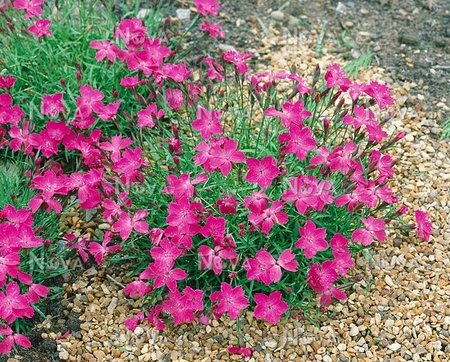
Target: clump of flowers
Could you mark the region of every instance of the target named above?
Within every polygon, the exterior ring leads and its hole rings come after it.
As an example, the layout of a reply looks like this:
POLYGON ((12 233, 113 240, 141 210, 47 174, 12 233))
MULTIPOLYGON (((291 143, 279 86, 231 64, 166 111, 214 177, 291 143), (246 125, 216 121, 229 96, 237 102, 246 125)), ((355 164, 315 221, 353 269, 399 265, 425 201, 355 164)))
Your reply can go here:
MULTIPOLYGON (((69 95, 62 92, 43 95, 39 107, 46 124, 39 130, 12 97, 13 75, 0 77, 0 146, 25 155, 35 166, 29 174, 31 188, 37 192, 24 211, 2 211, 0 239, 0 307, 0 318, 7 326, 16 319, 33 315, 31 305, 47 294, 43 286, 35 286, 18 269, 20 249, 41 245, 30 226, 32 214, 40 210, 62 213, 71 197, 85 210, 92 210, 110 226, 110 231, 91 238, 66 235, 66 248, 75 250, 85 262, 91 257, 99 266, 116 254, 136 262, 135 279, 123 289, 130 298, 144 298, 148 308, 125 322, 131 330, 145 320, 160 331, 168 324, 205 323, 212 317, 238 319, 246 309, 252 309, 255 317, 272 325, 277 324, 291 312, 307 312, 346 298, 344 282, 352 274, 355 254, 376 242, 386 242, 389 230, 410 230, 398 220, 406 211, 388 185, 395 174, 389 148, 403 137, 403 133, 389 135, 377 117, 380 110, 390 106, 393 100, 387 87, 375 81, 365 84, 350 80, 338 64, 331 64, 323 75, 318 68, 311 80, 292 71, 268 72, 252 75, 248 67, 253 54, 228 51, 215 57, 208 55, 195 65, 177 57, 161 38, 150 38, 141 19, 128 18, 118 24, 111 39, 98 39, 91 42, 89 52, 99 63, 116 67, 121 89, 98 89, 91 84, 82 84, 69 95), (67 153, 76 160, 74 169, 62 161, 67 153), (22 295, 15 279, 32 286, 22 295), (289 94, 280 91, 287 83, 292 89, 289 94)), ((200 27, 214 37, 222 36, 221 29, 206 17, 217 17, 220 4, 214 0, 194 0, 202 23, 200 27)), ((14 343, 27 347, 30 343, 6 326, 0 332, 3 336, 0 352, 7 353, 14 343)), ((426 213, 416 210, 419 236, 428 241, 432 228, 426 213)), ((40 14, 40 2, 14 1, 14 7, 26 11, 27 18, 40 14)), ((31 30, 35 36, 51 35, 45 22, 31 30)), ((229 352, 248 356, 253 350, 245 347, 231 347, 229 352)))
POLYGON ((11 205, 7 205, 0 210, 0 321, 4 323, 0 327, 0 335, 2 339, 0 343, 0 354, 8 354, 15 344, 28 348, 32 346, 27 337, 19 333, 14 333, 9 326, 22 319, 28 319, 33 317, 35 312, 32 306, 47 296, 49 290, 46 286, 34 283, 32 275, 25 272, 21 265, 22 259, 20 254, 25 254, 31 249, 35 249, 43 246, 44 240, 38 236, 33 225, 33 215, 31 211, 26 209, 16 209, 11 205))

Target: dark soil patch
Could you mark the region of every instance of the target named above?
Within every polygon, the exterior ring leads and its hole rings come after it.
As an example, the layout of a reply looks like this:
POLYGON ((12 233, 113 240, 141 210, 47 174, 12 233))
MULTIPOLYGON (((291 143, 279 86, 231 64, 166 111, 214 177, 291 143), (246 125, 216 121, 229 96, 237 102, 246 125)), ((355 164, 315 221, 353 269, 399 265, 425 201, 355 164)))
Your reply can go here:
POLYGON ((278 0, 274 1, 252 0, 245 2, 237 0, 227 0, 223 2, 224 26, 227 32, 227 42, 243 49, 256 48, 264 34, 261 22, 267 27, 277 22, 281 32, 293 36, 323 33, 323 45, 327 47, 328 53, 337 53, 351 59, 369 52, 373 54, 378 65, 388 70, 394 81, 403 82, 414 82, 419 85, 413 92, 424 96, 423 109, 441 112, 438 121, 444 121, 450 117, 450 41, 450 2, 446 0, 364 0, 356 1, 318 0, 314 1, 304 0, 278 0), (271 10, 278 12, 270 16, 271 10), (244 24, 237 28, 236 23, 244 24))

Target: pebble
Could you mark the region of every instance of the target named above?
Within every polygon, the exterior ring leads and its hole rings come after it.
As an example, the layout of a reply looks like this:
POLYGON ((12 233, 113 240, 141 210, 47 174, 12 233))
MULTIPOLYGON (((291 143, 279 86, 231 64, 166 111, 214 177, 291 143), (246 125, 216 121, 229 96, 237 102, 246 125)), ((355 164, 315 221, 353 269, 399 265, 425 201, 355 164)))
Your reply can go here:
POLYGON ((389 345, 388 348, 393 351, 395 352, 399 350, 402 347, 401 344, 400 344, 396 342, 394 343, 389 345))
POLYGON ((59 358, 62 360, 67 360, 69 359, 69 355, 68 351, 64 349, 59 352, 59 358))
POLYGON ((270 340, 265 342, 264 345, 268 348, 273 349, 277 347, 278 343, 273 339, 270 340))
POLYGON ((352 337, 353 337, 359 334, 359 330, 357 326, 353 325, 350 330, 350 331, 349 335, 352 337))
POLYGON ((273 11, 270 15, 271 18, 277 21, 283 21, 285 17, 285 14, 281 11, 275 10, 277 11, 273 11))

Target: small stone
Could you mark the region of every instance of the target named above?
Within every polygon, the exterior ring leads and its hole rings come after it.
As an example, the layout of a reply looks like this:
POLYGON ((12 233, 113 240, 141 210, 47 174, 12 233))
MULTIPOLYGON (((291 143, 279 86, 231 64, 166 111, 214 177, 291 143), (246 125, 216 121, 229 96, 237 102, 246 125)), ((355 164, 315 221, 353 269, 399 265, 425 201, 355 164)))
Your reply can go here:
POLYGON ((63 349, 59 352, 59 358, 62 360, 68 360, 69 358, 69 354, 67 350, 63 349))
POLYGON ((144 19, 148 17, 152 12, 152 10, 151 9, 147 9, 143 8, 139 10, 137 14, 137 18, 142 19, 144 19))
POLYGON ((183 22, 189 22, 190 20, 191 13, 189 9, 181 9, 181 8, 176 10, 176 14, 177 18, 183 22))
POLYGON ((353 337, 359 334, 359 330, 357 326, 353 325, 350 330, 350 331, 349 335, 353 337))
POLYGON ((406 45, 418 45, 420 42, 420 38, 415 34, 409 33, 405 33, 399 36, 399 42, 406 45))
POLYGON ((269 340, 265 342, 265 346, 268 348, 273 349, 277 347, 277 343, 274 339, 270 339, 272 340, 269 340))
POLYGON ((110 230, 111 226, 110 224, 106 223, 102 223, 98 225, 98 229, 103 230, 110 230))
POLYGON ((395 284, 393 283, 392 278, 388 275, 386 275, 384 281, 385 279, 386 284, 391 287, 394 288, 395 288, 395 284))
POLYGON ((118 304, 118 298, 114 297, 113 297, 107 309, 108 313, 111 315, 113 314, 118 304))
POLYGON ((277 11, 279 10, 275 11, 274 11, 270 14, 271 18, 277 21, 283 21, 285 17, 284 13, 281 11, 277 11))
POLYGON ((144 329, 142 327, 138 326, 134 331, 134 334, 137 336, 142 335, 144 333, 144 329))
POLYGON ((218 45, 219 49, 223 52, 228 51, 236 51, 236 48, 234 46, 227 44, 220 44, 218 45))
POLYGON ((106 359, 106 354, 101 350, 96 350, 98 351, 94 351, 93 354, 96 357, 97 361, 104 361, 105 357, 106 359))
POLYGON ((399 350, 402 347, 401 344, 400 344, 396 342, 391 344, 387 347, 391 350, 395 352, 399 350))

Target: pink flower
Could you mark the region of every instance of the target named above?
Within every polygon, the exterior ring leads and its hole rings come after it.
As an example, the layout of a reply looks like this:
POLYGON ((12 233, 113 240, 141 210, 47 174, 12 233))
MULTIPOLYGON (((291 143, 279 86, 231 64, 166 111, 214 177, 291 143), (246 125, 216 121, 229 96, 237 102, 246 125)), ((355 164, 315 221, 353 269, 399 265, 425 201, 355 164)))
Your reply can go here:
POLYGON ((52 34, 51 29, 50 31, 51 21, 48 19, 39 19, 35 21, 35 23, 28 28, 28 31, 38 38, 40 38, 44 36, 51 36, 52 34))
POLYGON ((206 245, 202 245, 198 248, 198 252, 200 259, 200 265, 201 269, 212 269, 216 275, 220 275, 223 270, 223 260, 237 260, 237 254, 234 249, 229 247, 227 248, 220 245, 216 246, 212 249, 206 245))
POLYGON ((33 178, 31 188, 42 192, 32 198, 29 203, 29 206, 32 212, 36 212, 43 203, 47 204, 48 209, 56 211, 58 213, 62 211, 62 206, 59 201, 52 198, 56 195, 66 195, 70 191, 69 184, 69 179, 64 175, 59 176, 52 170, 48 170, 42 175, 38 175, 33 178))
POLYGON ((218 14, 220 5, 218 1, 214 0, 194 0, 194 3, 199 13, 205 16, 211 15, 209 16, 216 17, 218 14))
POLYGON ((222 137, 215 142, 210 151, 209 164, 212 169, 219 169, 224 176, 228 176, 234 163, 241 163, 245 161, 245 157, 244 153, 238 150, 238 141, 231 139, 227 137, 222 137))
POLYGON ((27 349, 31 348, 31 343, 29 339, 25 336, 21 334, 17 333, 13 333, 12 329, 8 326, 3 326, 5 327, 0 327, 0 336, 2 336, 2 340, 0 343, 0 355, 8 355, 11 351, 15 343, 16 344, 27 349))
POLYGON ((332 171, 339 171, 344 175, 348 173, 352 168, 352 164, 354 153, 358 150, 358 146, 352 141, 348 141, 344 146, 339 146, 334 149, 331 153, 328 158, 329 166, 332 171))
POLYGON ((278 111, 273 107, 267 109, 265 113, 266 116, 274 117, 278 117, 281 123, 284 127, 289 128, 293 125, 301 128, 303 125, 303 120, 312 116, 312 113, 306 110, 305 109, 303 100, 299 100, 295 102, 290 101, 282 104, 282 112, 278 111))
POLYGON ((222 65, 214 59, 210 57, 205 57, 203 61, 208 67, 207 73, 207 77, 212 80, 216 79, 220 82, 224 82, 224 70, 222 65))
POLYGON ((4 292, 0 291, 0 318, 4 319, 7 323, 11 323, 20 318, 30 318, 34 315, 34 311, 25 295, 20 294, 20 289, 18 284, 14 282, 9 282, 11 283, 7 284, 4 292))
POLYGON ((278 200, 273 202, 271 206, 257 212, 251 212, 249 216, 249 220, 252 225, 260 228, 262 233, 268 235, 274 224, 278 224, 283 225, 288 222, 288 215, 283 211, 284 204, 278 200))
POLYGON ((132 89, 136 87, 140 84, 139 76, 136 75, 136 76, 125 77, 121 79, 120 84, 122 86, 126 88, 130 88, 132 89))
POLYGON ((90 242, 89 245, 89 252, 93 255, 95 260, 98 265, 102 265, 105 255, 117 252, 121 250, 121 246, 119 245, 115 245, 109 246, 107 245, 111 242, 112 236, 111 232, 106 232, 102 244, 94 242, 90 242))
MULTIPOLYGON (((3 250, 5 251, 0 251, 0 288, 2 288, 5 284, 8 276, 12 277, 16 277, 18 272, 18 268, 20 264, 20 257, 17 251, 3 250)), ((0 228, 0 232, 1 230, 3 232, 2 228, 0 228)), ((7 231, 5 226, 5 230, 7 231)))
POLYGON ((121 175, 121 181, 127 185, 131 185, 136 179, 142 178, 142 174, 139 170, 141 167, 147 165, 147 163, 142 157, 142 149, 139 147, 133 150, 131 149, 126 149, 119 160, 113 164, 113 171, 121 175))
POLYGON ((122 292, 126 295, 127 295, 132 298, 138 296, 141 298, 148 294, 152 291, 152 288, 145 283, 144 281, 138 280, 139 281, 134 281, 126 285, 122 292))
POLYGON ((181 250, 173 244, 167 239, 164 239, 160 242, 158 247, 154 247, 150 249, 150 253, 155 262, 163 263, 167 264, 172 265, 174 264, 175 260, 183 254, 182 250, 181 250))
POLYGON ((168 88, 166 91, 166 98, 169 104, 170 108, 176 111, 179 111, 184 103, 184 99, 183 92, 179 89, 172 89, 168 88))
POLYGON ((210 318, 206 315, 202 314, 199 318, 199 322, 203 325, 209 325, 209 322, 210 318))
POLYGON ((267 189, 272 183, 272 182, 280 173, 277 163, 275 158, 271 156, 266 156, 260 160, 253 158, 248 158, 246 162, 249 169, 246 175, 246 181, 250 183, 255 183, 259 185, 263 190, 267 189))
POLYGON ((424 239, 424 240, 428 242, 433 230, 432 224, 430 221, 427 213, 421 210, 415 210, 415 217, 417 225, 417 236, 424 239))
POLYGON ((62 97, 64 96, 60 93, 55 93, 57 94, 49 95, 44 95, 42 98, 41 108, 41 112, 43 115, 47 115, 53 117, 57 116, 59 113, 64 112, 64 106, 62 102, 62 97))
POLYGON ((26 19, 29 19, 33 17, 40 16, 41 16, 42 12, 42 7, 44 3, 44 0, 14 0, 13 5, 16 9, 22 10, 26 11, 26 19))
POLYGON ((155 103, 151 103, 144 109, 140 110, 137 114, 138 120, 137 125, 139 128, 148 127, 152 128, 156 125, 155 120, 158 120, 162 118, 165 114, 163 110, 159 110, 157 109, 157 105, 155 103))
POLYGON ((319 182, 316 177, 312 176, 302 175, 290 179, 290 188, 283 192, 282 197, 283 200, 291 202, 295 202, 296 209, 300 214, 304 215, 309 208, 318 211, 322 211, 325 205, 333 203, 333 197, 331 193, 332 187, 331 183, 325 180, 319 182))
POLYGON ((248 70, 248 66, 245 62, 253 57, 253 53, 239 53, 233 50, 229 50, 229 51, 224 52, 222 56, 225 62, 231 63, 235 65, 237 72, 242 75, 246 73, 248 70))
POLYGON ((309 285, 315 292, 320 293, 324 292, 333 286, 333 284, 339 277, 335 269, 333 261, 327 260, 321 266, 318 262, 313 264, 308 272, 307 280, 309 285))
POLYGON ((220 117, 221 119, 222 112, 217 110, 213 110, 209 111, 202 107, 198 107, 196 115, 197 117, 192 123, 192 128, 200 132, 203 139, 205 140, 210 138, 214 134, 220 134, 222 131, 222 126, 220 122, 220 117))
POLYGON ((355 102, 364 91, 366 87, 366 84, 362 83, 352 82, 349 89, 349 94, 353 102, 354 101, 355 102))
POLYGON ((124 321, 124 325, 130 330, 133 331, 137 328, 138 324, 144 320, 144 314, 142 311, 132 317, 124 321))
POLYGON ((22 127, 15 126, 11 126, 9 131, 9 135, 11 139, 9 143, 9 147, 14 151, 17 151, 22 148, 22 152, 26 155, 32 153, 33 149, 32 145, 29 143, 29 139, 30 133, 29 128, 30 122, 24 122, 22 127))
POLYGON ((207 32, 211 38, 222 38, 222 40, 225 36, 222 30, 222 28, 220 24, 213 24, 206 21, 203 21, 199 29, 207 32))
POLYGON ((213 314, 219 319, 224 313, 228 313, 229 317, 234 320, 238 318, 239 314, 248 306, 248 299, 245 297, 243 288, 240 286, 233 287, 229 284, 225 282, 221 282, 221 290, 213 292, 210 297, 211 301, 216 304, 213 314))
POLYGON ((246 276, 248 280, 256 280, 268 285, 279 282, 282 276, 282 272, 281 267, 289 271, 293 272, 297 271, 298 265, 297 261, 295 261, 295 256, 290 249, 287 249, 281 253, 277 262, 273 257, 266 249, 261 249, 256 253, 255 258, 250 258, 244 262, 244 268, 247 272, 246 276))
POLYGON ((326 250, 328 248, 328 244, 325 239, 326 235, 326 228, 317 228, 315 224, 311 220, 307 220, 304 226, 299 228, 300 239, 296 242, 295 246, 303 250, 306 258, 310 259, 314 257, 318 252, 326 250))
POLYGON ((367 246, 373 243, 374 239, 382 242, 386 240, 385 226, 385 222, 381 219, 377 219, 372 216, 368 216, 370 217, 361 219, 366 228, 360 228, 355 230, 352 234, 352 238, 355 242, 359 243, 364 246, 367 246))
POLYGON ((296 272, 298 268, 298 263, 295 259, 295 254, 293 253, 291 249, 286 249, 280 254, 278 258, 277 263, 279 265, 284 269, 291 272, 296 272))
POLYGON ((231 215, 236 214, 237 210, 236 207, 240 204, 236 200, 233 195, 223 195, 223 197, 222 198, 217 200, 215 205, 217 206, 220 213, 226 215, 231 215))
POLYGON ((28 300, 30 304, 34 304, 38 302, 41 298, 45 298, 48 294, 49 293, 49 289, 45 286, 40 284, 32 284, 28 289, 27 293, 25 295, 28 300))
POLYGON ((120 135, 116 135, 111 137, 110 141, 103 142, 99 144, 100 149, 110 152, 110 156, 112 161, 115 162, 119 161, 121 154, 121 150, 125 149, 132 145, 133 141, 129 138, 128 137, 122 138, 122 136, 120 135))
POLYGON ((76 101, 77 105, 76 119, 83 124, 83 127, 87 128, 84 123, 88 122, 92 112, 98 109, 103 106, 102 102, 104 95, 101 91, 94 89, 89 85, 81 85, 80 88, 80 97, 78 97, 76 101))
POLYGON ((133 230, 145 235, 148 231, 148 223, 145 221, 141 221, 148 216, 148 212, 144 210, 140 210, 135 213, 136 214, 132 217, 127 213, 123 211, 119 218, 113 225, 112 230, 119 233, 122 239, 123 240, 127 240, 133 230))
POLYGON ((0 89, 8 89, 12 88, 16 81, 16 78, 10 75, 6 75, 4 76, 0 75, 0 89))
POLYGON ((345 237, 338 233, 331 238, 330 243, 334 259, 334 266, 339 275, 345 276, 347 275, 347 271, 355 266, 355 264, 351 256, 350 251, 347 246, 348 245, 348 241, 345 237))
POLYGON ((188 275, 186 271, 182 269, 178 268, 173 269, 174 263, 168 263, 159 261, 153 262, 155 263, 150 263, 146 269, 140 274, 139 278, 143 280, 153 279, 153 288, 159 288, 165 286, 171 291, 177 290, 177 282, 185 279, 188 275))
POLYGON ((33 146, 36 149, 40 150, 43 155, 48 158, 54 155, 58 154, 58 142, 53 139, 49 136, 48 131, 45 129, 39 133, 31 134, 29 138, 29 144, 33 146))
POLYGON ((243 205, 253 213, 260 213, 267 207, 267 203, 270 199, 264 192, 260 191, 256 192, 255 191, 252 195, 248 196, 244 199, 244 201, 243 205))
POLYGON ((159 85, 161 78, 167 78, 179 83, 185 82, 191 74, 191 70, 189 70, 185 63, 171 64, 173 63, 165 63, 162 67, 158 73, 158 76, 156 77, 156 81, 159 85))
POLYGON ((270 325, 275 325, 280 322, 281 317, 289 308, 288 304, 282 300, 281 292, 275 291, 268 295, 261 293, 255 293, 254 298, 256 305, 254 312, 255 317, 267 321, 270 325))
POLYGON ((390 155, 385 155, 377 150, 372 150, 370 154, 370 158, 369 159, 371 167, 376 169, 379 173, 379 178, 377 182, 383 183, 394 176, 394 169, 392 168, 394 161, 390 155))
POLYGON ((332 64, 328 69, 324 77, 326 81, 326 84, 327 88, 339 87, 343 92, 347 91, 351 84, 351 81, 347 78, 345 77, 346 73, 342 70, 338 64, 332 64))
POLYGON ((198 203, 192 203, 185 197, 184 197, 168 205, 168 215, 166 221, 170 226, 179 227, 183 228, 193 224, 198 224, 199 219, 195 212, 198 211, 199 207, 198 203))
POLYGON ((188 105, 190 106, 194 106, 197 102, 199 97, 203 92, 202 84, 189 82, 187 85, 188 99, 188 105))
POLYGON ((59 142, 63 141, 65 137, 69 135, 71 132, 71 130, 64 121, 57 122, 55 121, 49 121, 46 125, 46 133, 50 139, 59 142))
POLYGON ((224 218, 220 217, 208 216, 206 220, 206 222, 201 232, 204 237, 212 237, 215 241, 220 243, 224 238, 225 237, 226 225, 226 221, 224 218))
POLYGON ((186 287, 182 294, 177 290, 171 291, 167 300, 162 303, 162 310, 171 314, 173 318, 175 326, 181 324, 186 323, 193 322, 195 318, 194 312, 198 312, 203 310, 203 292, 200 290, 195 290, 190 287, 186 287))
POLYGON ((85 264, 89 258, 88 250, 87 241, 85 238, 81 238, 77 239, 74 234, 68 234, 64 236, 67 240, 68 242, 68 246, 72 249, 77 251, 81 259, 85 264))
POLYGON ((164 188, 163 193, 173 195, 175 201, 179 199, 184 198, 190 199, 194 194, 195 189, 194 188, 194 182, 190 182, 190 174, 183 173, 178 177, 174 175, 170 175, 166 178, 168 186, 164 188))
POLYGON ((365 87, 365 93, 374 99, 377 103, 381 109, 383 109, 395 103, 394 102, 394 101, 390 94, 390 91, 388 87, 373 80, 370 84, 365 87))
POLYGON ((96 112, 98 116, 101 120, 106 122, 107 121, 116 117, 119 108, 121 104, 121 103, 120 99, 118 101, 104 105, 102 104, 100 105, 96 108, 96 112))
POLYGON ((331 304, 332 297, 339 300, 342 300, 346 298, 346 294, 338 288, 334 287, 334 283, 339 277, 335 269, 334 262, 330 260, 324 262, 321 266, 317 263, 313 264, 308 272, 307 279, 309 285, 316 293, 320 294, 320 303, 325 307, 331 304))
POLYGON ((227 350, 232 355, 240 355, 243 357, 251 357, 253 354, 253 349, 248 347, 234 346, 229 346, 227 350))
POLYGON ((146 28, 141 20, 136 18, 130 19, 125 19, 120 22, 116 29, 114 34, 115 38, 121 38, 125 43, 128 48, 133 49, 137 49, 143 46, 146 36, 146 28))
POLYGON ((114 44, 105 39, 103 39, 99 41, 97 40, 91 41, 89 47, 93 49, 97 50, 95 58, 97 61, 101 61, 107 58, 110 62, 114 62, 117 56, 118 47, 114 44))
POLYGON ((162 311, 162 305, 158 305, 153 308, 151 308, 148 312, 148 318, 147 318, 150 325, 155 328, 159 331, 163 331, 165 329, 165 325, 163 321, 160 317, 160 315, 162 311))
POLYGON ((301 128, 292 124, 288 133, 284 133, 279 136, 280 143, 285 142, 287 143, 285 150, 286 154, 295 154, 300 161, 304 161, 306 159, 308 152, 314 150, 317 144, 315 140, 312 136, 312 132, 310 128, 307 127, 301 128))

